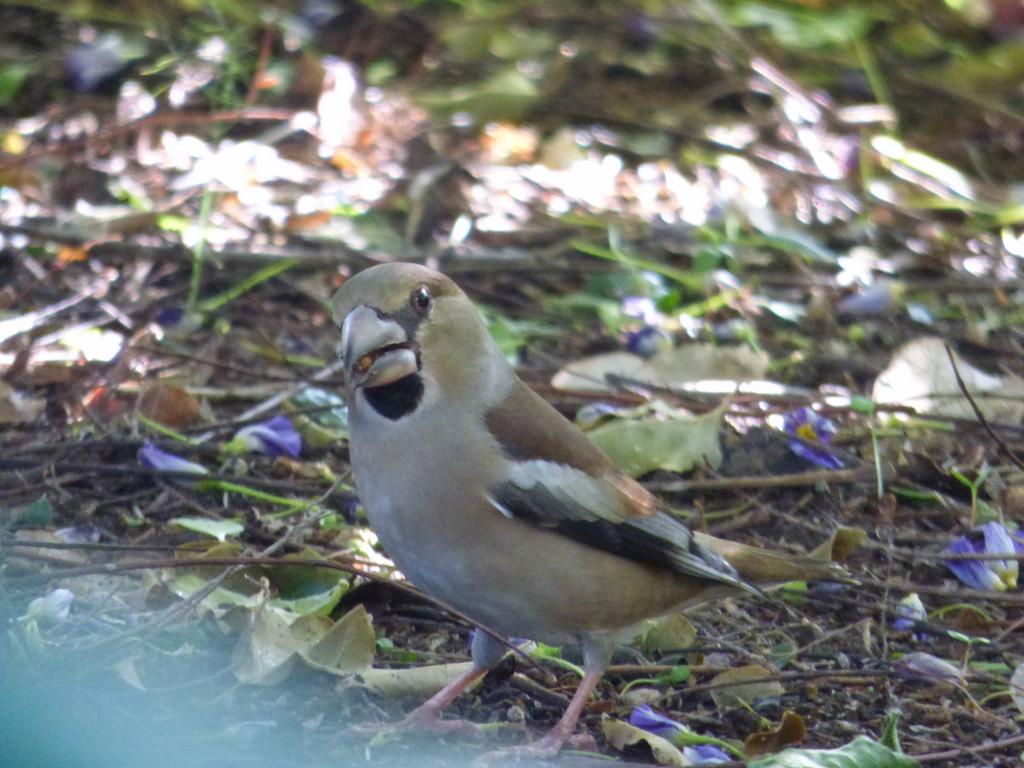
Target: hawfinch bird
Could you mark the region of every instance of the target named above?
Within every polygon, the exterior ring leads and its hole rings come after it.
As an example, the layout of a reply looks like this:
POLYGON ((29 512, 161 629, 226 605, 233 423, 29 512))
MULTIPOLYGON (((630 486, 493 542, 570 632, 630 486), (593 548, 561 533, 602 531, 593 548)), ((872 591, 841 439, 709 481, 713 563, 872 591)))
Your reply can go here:
MULTIPOLYGON (((753 582, 835 576, 832 564, 762 550, 695 534, 667 512, 645 488, 621 471, 578 429, 516 376, 465 293, 445 275, 412 263, 389 263, 371 267, 346 281, 333 299, 334 316, 341 329, 349 420, 351 461, 359 494, 370 522, 387 552, 411 583, 486 627, 508 637, 528 637, 555 644, 578 643, 582 648, 585 674, 562 718, 544 738, 501 754, 542 758, 555 755, 572 735, 584 705, 608 665, 613 649, 642 620, 719 596, 758 591, 753 582)), ((467 727, 465 722, 439 719, 443 708, 502 659, 508 648, 486 632, 477 631, 472 647, 473 668, 407 716, 405 724, 444 731, 467 727)))

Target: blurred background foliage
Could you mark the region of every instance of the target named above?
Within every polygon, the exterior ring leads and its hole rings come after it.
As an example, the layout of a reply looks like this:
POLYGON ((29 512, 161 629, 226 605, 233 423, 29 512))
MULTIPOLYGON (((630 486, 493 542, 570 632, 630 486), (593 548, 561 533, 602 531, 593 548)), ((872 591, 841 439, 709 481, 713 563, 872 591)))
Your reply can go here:
POLYGON ((0 7, 4 45, 0 53, 0 110, 9 115, 31 113, 33 106, 68 92, 95 92, 121 81, 127 70, 157 95, 170 87, 175 64, 194 57, 197 47, 216 35, 226 47, 203 98, 220 107, 245 101, 292 106, 309 105, 319 94, 317 58, 328 54, 357 64, 369 85, 401 86, 439 119, 469 118, 479 125, 496 120, 525 120, 549 128, 571 122, 603 121, 679 137, 699 135, 709 108, 750 110, 745 64, 762 56, 808 88, 820 89, 839 105, 869 102, 897 106, 896 127, 913 143, 957 163, 969 162, 980 144, 986 147, 987 167, 978 169, 995 179, 1020 177, 1018 142, 1024 68, 1024 6, 1017 0, 710 0, 629 2, 378 2, 192 2, 168 2, 17 2, 0 7), (1003 151, 987 145, 999 132, 1003 151), (263 79, 254 85, 250 76, 258 69, 263 79))

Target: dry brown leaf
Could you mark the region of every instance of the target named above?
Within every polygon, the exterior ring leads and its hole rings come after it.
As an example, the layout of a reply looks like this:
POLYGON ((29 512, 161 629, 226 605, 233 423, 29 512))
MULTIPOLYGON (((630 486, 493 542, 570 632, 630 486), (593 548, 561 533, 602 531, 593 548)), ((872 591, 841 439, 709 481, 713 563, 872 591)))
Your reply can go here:
POLYGON ((602 719, 602 732, 608 743, 620 752, 626 747, 640 743, 647 744, 656 762, 660 765, 666 765, 682 767, 694 764, 685 757, 681 751, 665 738, 656 735, 623 721, 615 719, 605 715, 602 719))
POLYGON ((748 758, 752 758, 777 752, 789 746, 802 743, 806 735, 806 729, 804 720, 798 713, 788 710, 783 715, 779 726, 771 731, 752 734, 745 740, 743 751, 748 758))
POLYGON ((858 527, 848 527, 844 526, 835 530, 827 540, 810 552, 809 556, 837 562, 844 562, 868 540, 867 532, 863 529, 858 527))
POLYGON ((88 253, 85 247, 74 245, 63 245, 58 249, 57 259, 60 264, 67 264, 85 261, 87 257, 88 253))
POLYGON ((200 419, 200 408, 198 400, 179 385, 171 382, 158 381, 149 383, 142 389, 138 398, 138 412, 147 418, 174 429, 180 429, 194 424, 200 419))
POLYGON ((294 233, 312 229, 316 229, 329 223, 332 217, 332 211, 318 211, 306 214, 301 214, 295 213, 288 216, 285 226, 286 232, 294 233))

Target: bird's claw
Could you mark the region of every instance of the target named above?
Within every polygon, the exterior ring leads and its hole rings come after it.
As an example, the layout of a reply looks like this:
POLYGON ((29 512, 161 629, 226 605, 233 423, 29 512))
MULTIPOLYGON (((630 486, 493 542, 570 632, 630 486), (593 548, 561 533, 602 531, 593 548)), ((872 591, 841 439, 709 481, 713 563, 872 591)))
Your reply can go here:
POLYGON ((466 735, 476 735, 482 732, 480 726, 470 721, 462 719, 441 719, 437 714, 415 710, 401 721, 390 723, 365 723, 351 726, 350 730, 353 734, 364 737, 374 737, 374 742, 379 737, 397 736, 403 732, 428 733, 439 735, 459 734, 466 735))
POLYGON ((549 760, 557 756, 568 744, 570 748, 596 752, 597 747, 593 737, 587 734, 566 735, 553 731, 542 738, 529 744, 505 748, 485 753, 474 760, 472 764, 473 768, 492 768, 493 766, 532 760, 537 761, 549 760))

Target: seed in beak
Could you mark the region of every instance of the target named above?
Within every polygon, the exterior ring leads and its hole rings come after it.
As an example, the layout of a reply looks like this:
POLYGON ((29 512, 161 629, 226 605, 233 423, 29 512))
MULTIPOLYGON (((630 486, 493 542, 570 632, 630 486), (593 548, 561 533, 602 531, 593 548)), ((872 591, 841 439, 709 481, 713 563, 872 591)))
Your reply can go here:
POLYGON ((409 349, 410 347, 409 343, 392 343, 366 353, 357 360, 354 366, 354 370, 361 375, 366 373, 378 359, 387 353, 398 350, 409 349))
POLYGON ((378 356, 378 352, 370 352, 359 358, 354 366, 356 371, 361 374, 366 372, 372 365, 378 356))

